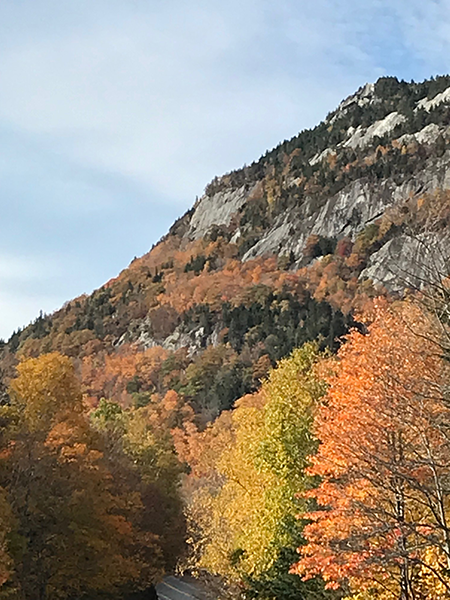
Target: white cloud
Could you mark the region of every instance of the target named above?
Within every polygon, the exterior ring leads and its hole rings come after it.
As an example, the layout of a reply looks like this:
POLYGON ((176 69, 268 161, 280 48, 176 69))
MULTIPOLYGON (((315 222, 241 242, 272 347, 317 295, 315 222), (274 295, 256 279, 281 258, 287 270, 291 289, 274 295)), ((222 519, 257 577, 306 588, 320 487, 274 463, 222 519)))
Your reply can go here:
POLYGON ((339 97, 340 92, 350 88, 341 73, 327 87, 310 72, 316 63, 329 80, 332 70, 325 62, 333 53, 349 55, 342 31, 330 37, 330 28, 336 29, 331 21, 317 23, 317 14, 289 19, 286 7, 276 10, 268 3, 244 0, 228 2, 165 3, 165 7, 132 14, 119 22, 102 24, 49 37, 36 36, 3 50, 0 66, 0 78, 6 91, 0 97, 0 118, 28 132, 50 137, 61 152, 83 164, 117 172, 146 184, 175 199, 198 193, 223 164, 228 168, 237 167, 286 135, 293 135, 302 124, 312 125, 339 97), (286 37, 278 49, 272 34, 286 37), (283 61, 297 63, 295 69, 284 69, 283 61))
POLYGON ((74 295, 100 284, 123 268, 134 255, 149 248, 176 214, 184 212, 211 177, 254 160, 269 147, 316 123, 344 97, 369 80, 386 73, 419 78, 446 68, 450 49, 450 0, 367 0, 227 0, 107 0, 64 2, 57 0, 26 0, 0 3, 0 158, 2 233, 0 237, 0 335, 74 295), (49 262, 39 257, 57 257, 49 262))
POLYGON ((430 70, 441 69, 450 70, 449 54, 450 50, 450 0, 430 0, 426 2, 419 0, 403 0, 395 10, 404 36, 404 42, 408 49, 416 54, 430 70))

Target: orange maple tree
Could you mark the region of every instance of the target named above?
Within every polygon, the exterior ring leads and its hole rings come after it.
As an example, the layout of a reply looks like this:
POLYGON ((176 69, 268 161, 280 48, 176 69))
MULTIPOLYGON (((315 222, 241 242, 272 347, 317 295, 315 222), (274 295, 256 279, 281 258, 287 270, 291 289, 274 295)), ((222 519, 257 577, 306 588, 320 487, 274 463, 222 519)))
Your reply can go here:
POLYGON ((448 428, 450 424, 450 409, 445 399, 449 368, 433 338, 433 321, 418 308, 405 302, 390 307, 377 305, 367 335, 353 331, 335 359, 327 362, 329 391, 316 422, 316 434, 321 443, 317 455, 312 458, 311 475, 321 476, 321 484, 309 494, 317 503, 318 509, 306 516, 312 521, 305 529, 306 545, 299 549, 302 559, 291 569, 305 579, 320 575, 331 589, 349 585, 362 589, 375 586, 390 589, 393 595, 402 599, 417 598, 418 576, 425 571, 449 594, 450 584, 447 574, 450 563, 450 531, 447 512, 450 496, 448 481, 450 476, 448 428), (430 562, 427 558, 430 548, 439 559, 430 562))

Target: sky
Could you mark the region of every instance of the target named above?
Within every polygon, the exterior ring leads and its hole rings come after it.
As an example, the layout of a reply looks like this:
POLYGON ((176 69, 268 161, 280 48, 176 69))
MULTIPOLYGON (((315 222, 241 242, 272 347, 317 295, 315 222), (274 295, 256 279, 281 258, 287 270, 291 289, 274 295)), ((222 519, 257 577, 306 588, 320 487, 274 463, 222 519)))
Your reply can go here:
POLYGON ((450 0, 94 0, 0 0, 0 337, 4 338, 39 315, 59 308, 65 301, 96 288, 118 274, 136 256, 144 254, 193 203, 213 177, 248 164, 281 141, 317 124, 342 100, 364 84, 386 74, 417 81, 450 71, 450 0))

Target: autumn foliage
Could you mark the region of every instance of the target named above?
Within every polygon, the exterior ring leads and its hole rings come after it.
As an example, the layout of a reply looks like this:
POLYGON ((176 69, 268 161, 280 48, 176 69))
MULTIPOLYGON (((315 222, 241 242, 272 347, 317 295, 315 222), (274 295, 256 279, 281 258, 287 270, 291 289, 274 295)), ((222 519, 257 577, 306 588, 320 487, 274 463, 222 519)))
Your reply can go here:
POLYGON ((320 358, 316 344, 307 344, 279 363, 257 393, 245 396, 238 401, 233 411, 225 412, 205 431, 197 431, 191 427, 177 433, 177 447, 192 469, 184 485, 186 497, 191 551, 188 562, 190 567, 198 570, 205 569, 232 581, 244 581, 249 594, 280 594, 284 597, 301 597, 305 594, 320 594, 320 586, 316 582, 305 584, 287 572, 301 537, 302 525, 294 518, 298 512, 306 510, 308 502, 295 495, 300 490, 310 489, 314 480, 305 473, 309 454, 315 450, 316 443, 311 434, 311 427, 318 401, 325 391, 325 384, 315 374, 315 367, 320 358))
POLYGON ((450 467, 448 463, 450 412, 446 397, 449 368, 434 340, 433 322, 411 303, 377 308, 366 336, 353 331, 335 359, 324 366, 329 388, 314 427, 320 444, 308 473, 322 478, 322 483, 307 495, 317 501, 318 509, 305 516, 312 521, 305 529, 306 545, 300 548, 301 559, 292 569, 305 579, 321 575, 330 588, 350 585, 352 589, 377 589, 402 598, 441 598, 450 592, 448 569, 450 557, 448 516, 450 467), (424 575, 428 582, 424 587, 424 575))
POLYGON ((176 432, 176 445, 181 456, 191 465, 191 473, 185 482, 191 547, 190 566, 215 572, 230 580, 243 582, 250 597, 324 597, 336 590, 355 599, 441 599, 449 597, 450 531, 449 525, 450 491, 449 442, 450 410, 447 400, 449 366, 439 342, 442 326, 414 302, 379 303, 365 314, 366 330, 351 332, 336 357, 312 357, 308 344, 278 364, 257 394, 243 397, 231 412, 225 412, 205 431, 198 431, 193 424, 176 432), (298 546, 299 558, 289 551, 293 543, 298 546), (286 578, 289 570, 299 583, 286 578), (319 588, 322 579, 327 589, 319 588))
POLYGON ((389 205, 389 189, 412 189, 410 180, 447 152, 450 144, 441 134, 432 142, 433 130, 448 126, 448 107, 443 102, 426 111, 419 102, 447 90, 450 78, 440 77, 418 85, 382 77, 373 88, 375 102, 351 102, 313 130, 300 133, 247 167, 213 180, 204 191, 208 197, 225 189, 244 199, 234 213, 195 238, 190 210, 153 249, 94 292, 71 300, 53 314, 40 316, 0 346, 0 596, 21 600, 59 600, 119 598, 143 600, 153 582, 181 565, 195 573, 212 572, 250 600, 310 600, 351 597, 355 600, 440 600, 450 597, 450 418, 448 350, 449 297, 447 283, 422 292, 432 316, 410 301, 385 303, 386 289, 366 278, 376 253, 409 234, 443 240, 450 221, 450 192, 412 193, 375 216, 358 202, 346 213, 344 190, 373 189, 389 205), (366 144, 348 145, 349 135, 396 111, 405 117, 391 132, 366 144), (277 253, 274 231, 285 231, 277 253), (422 144, 413 133, 428 131, 422 144), (259 254, 273 243, 274 253, 259 254), (336 222, 329 208, 340 211, 336 222))
POLYGON ((443 327, 413 301, 390 303, 380 300, 364 313, 365 326, 350 332, 336 356, 320 351, 318 344, 308 343, 272 368, 263 354, 249 371, 262 377, 261 389, 239 400, 207 426, 185 399, 191 390, 211 391, 218 370, 233 363, 237 355, 230 346, 211 347, 190 363, 185 352, 172 353, 157 347, 141 351, 129 345, 114 354, 100 353, 78 362, 79 376, 70 359, 55 352, 22 360, 10 385, 9 402, 3 406, 0 463, 0 580, 4 589, 28 596, 37 588, 41 599, 94 593, 118 596, 125 590, 141 593, 179 560, 193 572, 209 571, 243 587, 251 598, 324 598, 343 593, 359 599, 440 600, 449 596, 450 535, 449 516, 450 501, 448 364, 439 341, 443 327), (86 560, 93 568, 82 571, 86 560))
POLYGON ((154 409, 150 406, 134 414, 123 415, 118 404, 103 404, 90 419, 82 400, 80 384, 70 359, 55 352, 19 363, 16 378, 10 383, 10 403, 1 407, 0 495, 0 579, 2 592, 17 597, 45 599, 81 597, 106 594, 113 597, 133 592, 142 593, 169 570, 180 553, 184 537, 181 509, 176 491, 180 468, 171 443, 170 428, 177 425, 176 412, 185 410, 175 393, 171 391, 154 409))

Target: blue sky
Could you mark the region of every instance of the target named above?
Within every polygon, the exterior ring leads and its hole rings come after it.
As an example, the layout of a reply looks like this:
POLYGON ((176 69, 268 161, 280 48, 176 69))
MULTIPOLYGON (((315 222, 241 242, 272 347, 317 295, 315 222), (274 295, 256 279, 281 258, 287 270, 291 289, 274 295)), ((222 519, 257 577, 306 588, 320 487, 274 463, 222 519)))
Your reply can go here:
POLYGON ((275 144, 315 124, 356 88, 385 74, 418 80, 450 71, 450 0, 142 0, 2 0, 0 7, 0 337, 8 337, 13 330, 79 294, 92 291, 129 264, 133 257, 143 254, 194 201, 212 177, 253 161, 275 144))

